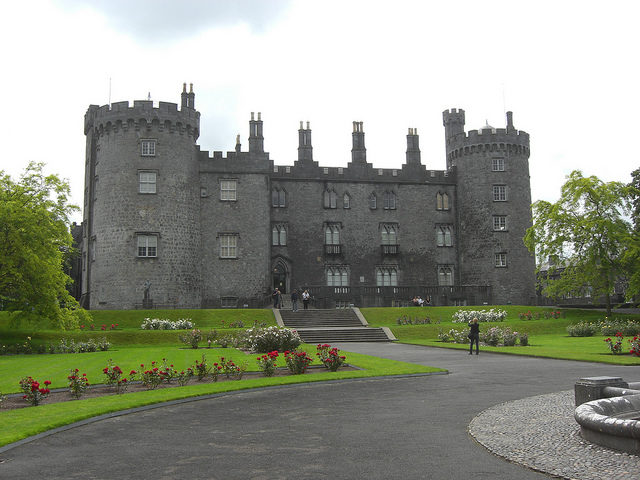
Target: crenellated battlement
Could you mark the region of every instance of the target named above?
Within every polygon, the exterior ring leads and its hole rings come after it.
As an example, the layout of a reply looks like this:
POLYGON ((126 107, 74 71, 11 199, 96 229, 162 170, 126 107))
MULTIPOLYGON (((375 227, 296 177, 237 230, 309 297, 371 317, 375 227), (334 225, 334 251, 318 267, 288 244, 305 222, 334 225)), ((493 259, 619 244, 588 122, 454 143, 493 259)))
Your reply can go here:
POLYGON ((190 108, 183 108, 179 111, 176 103, 160 101, 156 107, 152 100, 135 100, 132 107, 128 101, 116 102, 104 106, 91 105, 85 115, 85 135, 93 128, 98 135, 130 129, 141 130, 150 130, 155 128, 161 131, 191 135, 196 141, 199 136, 200 124, 200 112, 190 108))
POLYGON ((447 160, 450 161, 456 158, 466 155, 481 152, 502 152, 506 154, 521 154, 528 157, 530 153, 530 138, 527 132, 515 130, 511 132, 503 128, 491 129, 471 130, 447 139, 447 160))

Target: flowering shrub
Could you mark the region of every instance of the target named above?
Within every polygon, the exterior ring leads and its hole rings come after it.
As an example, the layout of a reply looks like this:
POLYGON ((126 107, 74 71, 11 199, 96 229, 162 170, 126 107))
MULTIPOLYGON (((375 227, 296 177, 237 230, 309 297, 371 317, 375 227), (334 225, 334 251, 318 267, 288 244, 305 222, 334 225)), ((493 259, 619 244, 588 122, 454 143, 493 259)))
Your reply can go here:
POLYGON ((469 323, 473 318, 477 318, 479 322, 502 322, 507 316, 507 312, 504 310, 499 310, 493 309, 476 311, 472 310, 459 310, 452 315, 452 323, 469 323))
POLYGON ((185 370, 180 371, 176 376, 177 381, 180 386, 184 386, 188 384, 188 383, 194 375, 193 369, 190 367, 185 370))
POLYGON ((22 398, 31 404, 31 405, 36 406, 49 395, 50 391, 49 386, 51 383, 48 379, 44 383, 45 387, 41 388, 39 383, 30 376, 21 378, 19 383, 21 389, 24 394, 22 398))
POLYGON ((112 359, 109 359, 107 366, 103 370, 103 372, 106 377, 106 384, 110 386, 116 385, 118 381, 121 377, 123 373, 119 366, 115 365, 114 367, 112 359))
POLYGON ((221 357, 220 361, 220 365, 218 365, 218 371, 225 374, 227 378, 232 378, 238 380, 240 380, 247 368, 246 362, 241 365, 236 365, 231 358, 227 359, 221 357))
POLYGON ((81 376, 79 373, 79 369, 70 369, 70 375, 67 377, 69 381, 68 386, 70 390, 71 395, 77 399, 81 397, 88 388, 90 384, 87 377, 85 372, 81 376))
POLYGON ((164 381, 165 377, 165 373, 157 366, 155 361, 152 361, 150 368, 145 368, 144 364, 140 365, 141 369, 138 373, 138 376, 142 384, 148 389, 155 389, 164 381))
POLYGON ((179 335, 179 340, 185 344, 190 345, 193 349, 197 349, 199 342, 203 339, 202 332, 198 329, 193 329, 183 334, 179 335))
POLYGON ((141 325, 141 329, 150 330, 180 330, 193 329, 195 324, 189 319, 180 319, 173 321, 166 319, 155 319, 145 318, 141 325))
POLYGON ((640 322, 633 320, 624 320, 618 319, 610 320, 605 317, 605 320, 598 323, 597 325, 600 329, 601 335, 612 336, 619 332, 627 336, 637 335, 640 334, 640 322))
POLYGON ((284 353, 287 366, 292 374, 304 374, 307 368, 312 362, 312 358, 308 356, 306 352, 294 350, 292 351, 287 350, 284 353))
POLYGON ((246 331, 246 345, 252 352, 264 353, 274 351, 295 350, 302 342, 296 330, 272 326, 265 328, 251 328, 246 331))
POLYGON ((513 331, 509 328, 508 327, 503 330, 502 335, 503 345, 506 346, 515 346, 517 340, 519 335, 517 331, 513 331))
POLYGON ((518 338, 520 346, 528 346, 529 341, 528 334, 524 332, 520 332, 518 335, 518 338))
POLYGON ((85 342, 76 342, 72 339, 67 339, 65 338, 61 339, 57 347, 50 345, 49 350, 50 353, 56 353, 56 351, 60 353, 81 353, 101 351, 108 351, 111 345, 105 337, 96 340, 90 339, 85 342))
POLYGON ((480 340, 488 345, 493 346, 497 346, 500 342, 501 337, 502 333, 501 329, 497 327, 492 327, 485 332, 480 334, 480 340))
POLYGON ((163 364, 161 370, 163 373, 163 380, 168 384, 170 384, 172 380, 177 377, 178 373, 175 369, 173 364, 169 364, 166 358, 162 359, 163 364))
POLYGON ((622 353, 622 341, 624 337, 620 331, 615 334, 615 343, 611 338, 607 338, 604 340, 607 344, 610 350, 614 355, 622 353))
MULTIPOLYGON (((195 364, 193 370, 196 376, 198 381, 202 381, 211 371, 211 367, 207 364, 206 357, 202 353, 201 362, 195 361, 195 364)), ((217 376, 217 371, 216 374, 217 376)))
POLYGON ((277 351, 273 351, 266 354, 257 357, 257 362, 260 368, 265 376, 270 377, 274 375, 276 371, 277 365, 277 359, 279 355, 277 351))
POLYGON ((597 326, 586 322, 579 322, 579 323, 567 326, 567 331, 570 337, 582 337, 593 336, 599 328, 597 326))
POLYGON ((640 336, 636 335, 631 339, 628 340, 630 344, 630 351, 629 353, 633 355, 640 356, 640 336))
POLYGON ((217 342, 221 347, 225 348, 229 347, 236 348, 247 345, 247 337, 245 331, 231 333, 219 338, 217 342))
POLYGON ((347 357, 339 355, 339 350, 335 347, 332 348, 330 344, 317 344, 317 351, 316 355, 319 356, 322 363, 326 368, 333 372, 337 371, 344 362, 347 357))
MULTIPOLYGON (((126 392, 128 386, 128 382, 127 378, 120 378, 115 385, 117 394, 122 394, 126 392)), ((132 370, 132 375, 135 375, 135 370, 132 370)))

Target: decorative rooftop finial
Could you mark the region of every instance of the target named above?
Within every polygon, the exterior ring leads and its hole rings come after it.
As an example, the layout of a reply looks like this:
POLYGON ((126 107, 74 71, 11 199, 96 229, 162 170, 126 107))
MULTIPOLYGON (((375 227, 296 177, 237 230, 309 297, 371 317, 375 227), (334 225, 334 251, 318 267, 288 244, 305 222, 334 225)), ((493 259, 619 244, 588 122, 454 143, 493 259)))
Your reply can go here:
POLYGON ((183 93, 186 93, 186 83, 187 82, 183 83, 183 93))
POLYGON ((193 93, 193 83, 190 83, 190 93, 193 93))
POLYGON ((299 127, 301 131, 303 128, 303 121, 300 121, 300 127, 299 127))
POLYGON ((149 91, 148 94, 147 100, 151 100, 151 96, 149 91))
POLYGON ((310 128, 310 123, 308 120, 306 123, 307 126, 306 127, 308 131, 310 128))
POLYGON ((261 121, 261 112, 258 112, 258 121, 261 121))
POLYGON ((251 121, 254 121, 254 112, 251 112, 251 121))

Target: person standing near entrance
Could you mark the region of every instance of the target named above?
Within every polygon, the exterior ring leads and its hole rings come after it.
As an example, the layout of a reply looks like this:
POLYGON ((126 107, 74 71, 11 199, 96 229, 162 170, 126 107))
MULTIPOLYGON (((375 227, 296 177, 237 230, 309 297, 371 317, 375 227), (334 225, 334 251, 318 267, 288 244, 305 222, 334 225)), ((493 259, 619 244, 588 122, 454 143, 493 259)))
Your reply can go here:
POLYGON ((298 310, 297 301, 298 303, 298 294, 296 289, 294 289, 291 294, 292 310, 293 312, 297 312, 298 310))
POLYGON ((280 300, 281 296, 278 288, 275 288, 274 292, 272 294, 273 304, 273 308, 279 308, 280 300))
POLYGON ((308 307, 310 296, 308 290, 305 290, 302 294, 303 306, 304 310, 308 309, 308 307))
POLYGON ((479 353, 479 326, 477 318, 473 318, 469 323, 470 331, 468 337, 470 340, 470 348, 469 355, 473 354, 473 345, 475 340, 476 350, 476 355, 480 354, 479 353))

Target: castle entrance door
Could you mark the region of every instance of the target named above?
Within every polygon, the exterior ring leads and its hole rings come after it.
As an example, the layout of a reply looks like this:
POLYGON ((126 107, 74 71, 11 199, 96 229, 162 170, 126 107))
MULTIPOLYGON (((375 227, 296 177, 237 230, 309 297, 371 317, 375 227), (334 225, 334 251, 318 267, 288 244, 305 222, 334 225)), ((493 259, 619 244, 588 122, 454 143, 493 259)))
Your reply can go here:
POLYGON ((287 287, 286 289, 287 283, 287 272, 285 266, 281 263, 277 263, 273 271, 273 289, 278 288, 282 294, 286 293, 287 287))

